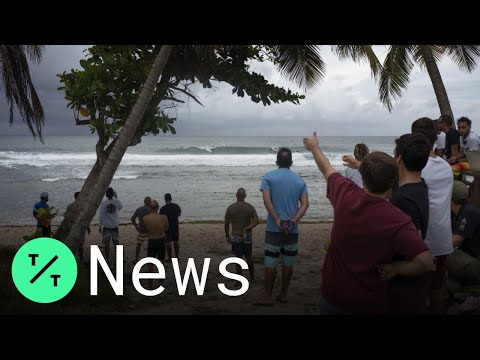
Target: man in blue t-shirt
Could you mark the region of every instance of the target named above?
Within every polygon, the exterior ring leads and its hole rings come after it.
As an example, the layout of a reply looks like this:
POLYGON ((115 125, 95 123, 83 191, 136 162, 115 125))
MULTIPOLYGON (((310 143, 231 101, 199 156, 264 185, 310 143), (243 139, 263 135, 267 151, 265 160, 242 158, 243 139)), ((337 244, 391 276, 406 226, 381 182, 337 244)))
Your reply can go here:
POLYGON ((290 170, 292 163, 292 154, 289 148, 280 148, 277 154, 277 169, 266 174, 263 179, 260 188, 263 195, 263 200, 268 213, 265 240, 265 288, 264 299, 254 304, 260 306, 273 306, 272 294, 276 273, 277 263, 281 255, 283 264, 282 275, 282 288, 276 300, 282 303, 287 303, 287 293, 290 280, 297 257, 298 249, 298 222, 304 215, 309 205, 307 187, 306 182, 295 173, 290 170))
POLYGON ((48 200, 48 193, 43 191, 40 195, 40 201, 35 204, 34 207, 33 211, 33 215, 37 221, 37 230, 42 229, 42 235, 48 238, 51 234, 51 228, 50 221, 52 220, 45 219, 43 220, 39 218, 39 210, 42 208, 49 209, 48 200))

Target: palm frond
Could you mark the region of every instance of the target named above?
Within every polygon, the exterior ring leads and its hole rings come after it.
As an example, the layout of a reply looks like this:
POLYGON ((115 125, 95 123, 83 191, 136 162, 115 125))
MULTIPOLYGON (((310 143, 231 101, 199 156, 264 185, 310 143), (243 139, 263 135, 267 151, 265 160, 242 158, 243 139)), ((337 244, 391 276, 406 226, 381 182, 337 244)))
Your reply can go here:
POLYGON ((38 137, 43 142, 41 131, 44 121, 44 115, 43 108, 37 94, 30 75, 28 60, 27 60, 25 47, 18 45, 0 45, 0 74, 4 89, 7 102, 9 106, 10 117, 9 122, 13 123, 14 106, 16 106, 22 118, 27 125, 34 138, 38 137))
POLYGON ((379 91, 380 99, 390 112, 392 111, 392 98, 395 99, 401 96, 402 89, 405 89, 409 81, 409 76, 414 65, 414 63, 408 50, 409 45, 391 45, 383 65, 380 78, 379 91))
POLYGON ((332 47, 332 51, 342 60, 347 59, 352 59, 354 62, 359 63, 363 61, 368 61, 371 71, 373 77, 376 81, 381 72, 382 66, 371 45, 337 45, 332 47))
MULTIPOLYGON (((410 53, 413 58, 415 62, 419 64, 422 70, 426 69, 425 68, 425 62, 419 45, 410 45, 409 49, 408 47, 408 52, 410 53)), ((446 49, 444 45, 428 45, 431 47, 433 56, 434 57, 436 62, 438 63, 440 61, 444 54, 446 49)))
POLYGON ((44 45, 24 45, 23 47, 26 53, 30 56, 30 60, 37 63, 37 65, 38 65, 42 58, 45 47, 44 45))
POLYGON ((473 71, 477 66, 477 61, 480 56, 480 45, 447 45, 446 50, 448 55, 458 66, 461 70, 465 70, 469 72, 473 71))
POLYGON ((276 59, 276 66, 282 76, 295 83, 301 88, 306 90, 315 86, 325 77, 325 65, 320 55, 320 50, 318 46, 314 45, 274 45, 272 49, 276 59))

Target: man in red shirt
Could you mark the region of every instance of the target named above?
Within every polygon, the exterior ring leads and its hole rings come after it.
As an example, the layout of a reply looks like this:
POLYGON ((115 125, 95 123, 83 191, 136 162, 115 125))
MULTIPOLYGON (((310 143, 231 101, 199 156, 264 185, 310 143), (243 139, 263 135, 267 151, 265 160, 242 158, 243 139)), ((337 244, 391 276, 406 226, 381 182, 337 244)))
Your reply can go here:
POLYGON ((433 259, 425 243, 417 231, 410 217, 387 201, 391 194, 398 170, 393 158, 382 152, 373 152, 366 156, 359 169, 364 183, 364 190, 336 171, 320 149, 316 132, 313 137, 305 138, 304 145, 313 155, 317 165, 327 181, 327 195, 334 209, 334 221, 331 234, 331 243, 326 255, 323 270, 322 295, 320 306, 322 314, 384 314, 387 309, 387 279, 400 275, 416 275, 434 270, 433 259), (407 260, 392 262, 395 256, 403 256, 407 260))

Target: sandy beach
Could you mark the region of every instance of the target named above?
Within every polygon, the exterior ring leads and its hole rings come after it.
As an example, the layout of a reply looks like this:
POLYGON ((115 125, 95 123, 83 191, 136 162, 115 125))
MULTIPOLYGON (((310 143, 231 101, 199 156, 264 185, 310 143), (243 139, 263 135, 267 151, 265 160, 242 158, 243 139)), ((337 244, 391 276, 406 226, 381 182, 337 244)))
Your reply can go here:
MULTIPOLYGON (((219 290, 217 285, 224 282, 229 289, 236 281, 222 277, 218 268, 221 261, 232 256, 230 247, 225 240, 223 223, 182 223, 180 227, 180 268, 183 275, 188 258, 194 258, 198 273, 200 273, 205 258, 211 258, 204 294, 201 296, 196 294, 194 283, 191 277, 185 296, 179 295, 171 263, 165 263, 166 277, 164 282, 165 292, 153 297, 147 297, 139 294, 131 284, 131 273, 134 265, 136 241, 136 232, 132 224, 120 225, 120 236, 124 246, 124 290, 129 299, 127 309, 123 314, 298 314, 319 314, 320 281, 324 254, 323 245, 330 235, 331 223, 302 223, 300 229, 298 264, 294 269, 289 291, 288 304, 275 303, 272 308, 252 306, 262 295, 264 282, 263 247, 265 224, 258 225, 253 231, 253 251, 256 278, 245 294, 235 297, 226 296, 219 290)), ((35 226, 2 226, 0 230, 3 234, 0 244, 17 248, 24 244, 22 237, 35 231, 35 226)), ((100 245, 100 237, 98 227, 93 225, 91 234, 87 235, 85 250, 86 259, 90 258, 90 245, 100 245)), ((274 291, 274 298, 280 290, 280 264, 274 291)), ((143 245, 140 257, 146 257, 146 246, 143 245)), ((232 263, 226 268, 233 272, 234 267, 232 263)), ((244 271, 244 276, 249 280, 248 271, 244 271)))

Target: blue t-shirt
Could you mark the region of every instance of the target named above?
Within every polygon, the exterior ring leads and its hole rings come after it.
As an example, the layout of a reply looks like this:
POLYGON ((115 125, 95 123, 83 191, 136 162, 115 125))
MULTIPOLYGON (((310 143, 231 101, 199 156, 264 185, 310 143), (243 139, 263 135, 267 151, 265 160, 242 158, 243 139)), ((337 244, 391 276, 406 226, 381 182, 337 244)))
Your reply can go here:
MULTIPOLYGON (((260 191, 266 190, 270 190, 272 205, 280 219, 286 219, 294 217, 299 207, 300 202, 300 198, 303 193, 308 194, 306 182, 295 173, 286 168, 280 168, 266 174, 263 179, 260 187, 260 191)), ((270 214, 268 214, 266 231, 276 232, 280 232, 283 230, 277 226, 273 220, 270 214)), ((294 229, 290 232, 294 233, 298 233, 298 224, 296 224, 294 229)))
MULTIPOLYGON (((35 218, 38 213, 38 210, 42 208, 44 208, 48 209, 49 207, 50 206, 46 203, 48 202, 40 201, 34 205, 33 214, 33 215, 35 218)), ((42 223, 41 222, 37 220, 37 227, 43 227, 42 223)))

